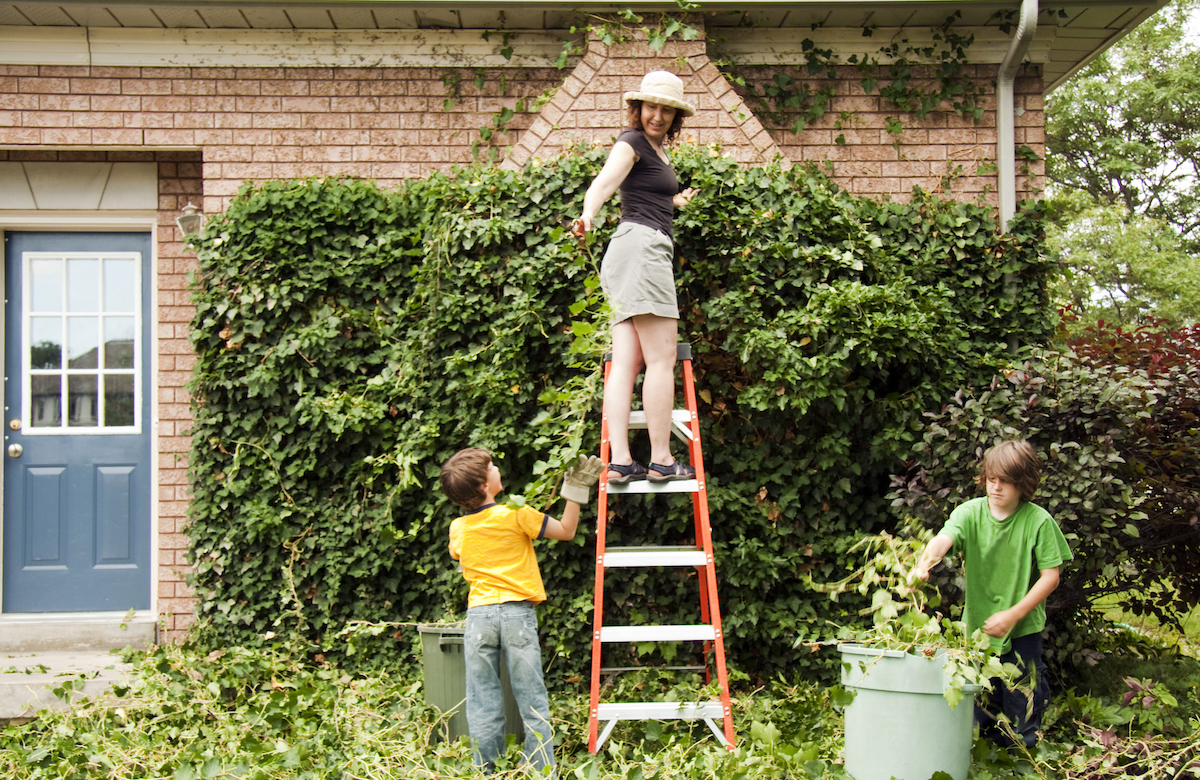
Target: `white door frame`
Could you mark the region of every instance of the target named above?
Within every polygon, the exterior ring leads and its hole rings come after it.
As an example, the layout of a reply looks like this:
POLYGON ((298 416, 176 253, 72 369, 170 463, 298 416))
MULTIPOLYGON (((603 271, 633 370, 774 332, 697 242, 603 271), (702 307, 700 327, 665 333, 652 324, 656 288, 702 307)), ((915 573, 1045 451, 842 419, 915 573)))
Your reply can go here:
MULTIPOLYGON (((19 231, 64 232, 149 232, 151 246, 150 273, 143 293, 150 296, 150 342, 147 349, 150 404, 150 514, 151 549, 150 574, 150 611, 138 614, 134 617, 157 619, 159 571, 158 558, 158 504, 156 488, 158 484, 158 425, 159 415, 157 386, 158 366, 158 286, 157 281, 158 211, 53 211, 47 210, 23 211, 0 211, 0 232, 19 231)), ((98 613, 56 613, 46 615, 44 619, 57 621, 74 617, 95 617, 98 613)), ((4 331, 4 310, 0 308, 0 366, 2 362, 6 335, 4 331)), ((19 613, 0 613, 0 621, 9 620, 28 621, 32 616, 19 613)), ((0 283, 6 264, 6 246, 0 241, 0 283)), ((0 471, 0 506, 3 506, 3 477, 0 471)), ((0 539, 3 538, 4 513, 0 512, 0 539)), ((0 605, 3 598, 3 580, 0 576, 0 605)))

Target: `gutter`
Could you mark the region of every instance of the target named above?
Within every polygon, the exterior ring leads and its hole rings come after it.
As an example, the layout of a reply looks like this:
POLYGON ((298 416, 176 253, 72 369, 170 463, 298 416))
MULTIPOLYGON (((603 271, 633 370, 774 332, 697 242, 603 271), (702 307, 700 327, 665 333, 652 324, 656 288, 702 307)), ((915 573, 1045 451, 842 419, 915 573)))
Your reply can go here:
POLYGON ((1022 0, 1016 33, 1000 66, 997 83, 997 156, 1000 232, 1007 232, 1009 222, 1016 210, 1015 132, 1014 84, 1017 71, 1024 60, 1035 33, 1039 9, 1038 0, 1022 0))

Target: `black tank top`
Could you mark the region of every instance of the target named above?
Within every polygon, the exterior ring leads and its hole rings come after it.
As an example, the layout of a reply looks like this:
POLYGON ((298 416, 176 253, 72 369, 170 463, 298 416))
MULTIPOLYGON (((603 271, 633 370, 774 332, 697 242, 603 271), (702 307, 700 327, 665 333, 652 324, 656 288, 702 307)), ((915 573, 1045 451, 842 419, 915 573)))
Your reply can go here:
POLYGON ((641 130, 629 129, 622 132, 617 140, 629 143, 639 157, 620 186, 622 220, 639 224, 659 230, 673 240, 673 225, 674 213, 673 198, 679 191, 678 179, 672 167, 661 159, 641 130))

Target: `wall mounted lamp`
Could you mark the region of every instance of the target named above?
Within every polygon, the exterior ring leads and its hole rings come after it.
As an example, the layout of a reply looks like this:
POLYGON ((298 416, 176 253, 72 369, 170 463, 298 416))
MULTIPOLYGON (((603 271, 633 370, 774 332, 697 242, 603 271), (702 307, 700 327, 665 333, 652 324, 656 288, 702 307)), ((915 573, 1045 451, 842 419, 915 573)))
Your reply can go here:
POLYGON ((182 210, 182 213, 175 220, 178 227, 185 238, 199 231, 203 224, 205 219, 204 214, 199 212, 198 208, 189 202, 182 210))

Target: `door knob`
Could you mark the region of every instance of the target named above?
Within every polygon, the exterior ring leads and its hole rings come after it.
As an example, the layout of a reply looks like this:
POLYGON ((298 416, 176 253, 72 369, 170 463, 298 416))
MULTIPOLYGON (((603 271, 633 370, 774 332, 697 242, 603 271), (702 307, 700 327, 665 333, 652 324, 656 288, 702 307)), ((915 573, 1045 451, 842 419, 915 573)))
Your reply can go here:
POLYGON ((21 456, 23 452, 23 448, 21 444, 17 443, 13 443, 8 446, 7 451, 8 455, 13 458, 16 458, 21 456))

